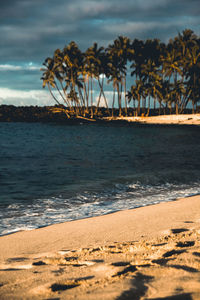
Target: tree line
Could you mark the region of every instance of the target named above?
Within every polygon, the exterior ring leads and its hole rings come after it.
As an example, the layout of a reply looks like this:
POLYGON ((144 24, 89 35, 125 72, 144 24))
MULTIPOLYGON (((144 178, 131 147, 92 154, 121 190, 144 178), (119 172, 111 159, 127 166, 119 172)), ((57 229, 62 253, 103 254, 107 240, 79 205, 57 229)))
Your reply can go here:
POLYGON ((157 39, 148 39, 145 41, 137 39, 132 40, 128 37, 120 36, 113 41, 107 48, 99 47, 96 42, 83 53, 74 41, 71 42, 61 50, 59 49, 55 50, 53 57, 47 57, 43 64, 42 73, 43 87, 48 87, 50 93, 57 104, 64 110, 67 117, 76 116, 88 117, 93 118, 99 114, 99 108, 100 104, 105 106, 108 115, 115 115, 117 106, 117 114, 120 116, 135 115, 133 116, 148 115, 153 101, 153 108, 158 109, 159 114, 174 113, 178 114, 183 113, 190 102, 194 113, 198 106, 200 99, 200 39, 191 29, 186 29, 166 44, 157 39), (112 104, 109 109, 105 88, 112 90, 112 104), (98 88, 98 98, 94 100, 94 83, 98 88), (127 89, 127 82, 132 82, 131 86, 127 89))

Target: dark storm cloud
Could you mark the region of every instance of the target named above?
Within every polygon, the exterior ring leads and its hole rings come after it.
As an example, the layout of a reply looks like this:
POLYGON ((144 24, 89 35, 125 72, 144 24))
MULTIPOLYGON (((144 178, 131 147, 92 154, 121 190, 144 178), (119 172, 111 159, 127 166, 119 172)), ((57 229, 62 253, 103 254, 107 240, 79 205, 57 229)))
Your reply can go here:
POLYGON ((1 36, 1 48, 0 59, 1 63, 4 61, 27 60, 34 61, 43 60, 46 55, 50 55, 57 47, 62 47, 73 39, 79 44, 81 48, 85 48, 95 41, 105 45, 120 34, 128 35, 132 38, 136 37, 139 38, 156 37, 167 40, 171 36, 187 27, 194 29, 196 28, 199 33, 199 0, 192 0, 188 1, 184 0, 139 0, 132 1, 126 0, 122 1, 116 0, 104 1, 106 0, 90 1, 92 0, 72 1, 60 0, 56 1, 50 0, 9 0, 5 1, 1 1, 0 18, 1 36))
POLYGON ((27 69, 25 70, 13 68, 12 73, 8 66, 8 72, 6 72, 6 65, 14 65, 19 66, 33 62, 40 67, 45 58, 52 55, 55 49, 62 48, 71 41, 74 40, 83 51, 97 41, 99 45, 107 46, 110 43, 119 35, 125 35, 132 39, 137 38, 141 39, 154 38, 158 38, 165 42, 172 38, 186 28, 191 28, 196 34, 200 35, 200 0, 110 0, 13 0, 0 0, 0 30, 1 34, 0 45, 0 65, 5 65, 0 73, 0 88, 27 89, 41 89, 40 74, 27 69))

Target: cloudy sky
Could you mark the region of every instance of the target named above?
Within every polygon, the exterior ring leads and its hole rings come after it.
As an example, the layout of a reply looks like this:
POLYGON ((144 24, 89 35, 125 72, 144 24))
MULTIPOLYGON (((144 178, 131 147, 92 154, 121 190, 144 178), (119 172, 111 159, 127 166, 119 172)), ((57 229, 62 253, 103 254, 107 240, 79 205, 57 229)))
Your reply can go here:
POLYGON ((128 36, 132 39, 137 38, 144 40, 148 38, 158 38, 162 41, 166 42, 185 29, 190 28, 198 35, 200 35, 200 0, 55 0, 0 0, 0 30, 1 34, 0 45, 0 104, 29 105, 41 105, 54 104, 49 95, 47 90, 42 89, 41 74, 39 70, 46 57, 52 56, 54 51, 58 48, 62 48, 73 40, 78 44, 81 50, 85 50, 95 42, 102 46, 106 46, 114 40, 117 36, 122 35, 128 36))

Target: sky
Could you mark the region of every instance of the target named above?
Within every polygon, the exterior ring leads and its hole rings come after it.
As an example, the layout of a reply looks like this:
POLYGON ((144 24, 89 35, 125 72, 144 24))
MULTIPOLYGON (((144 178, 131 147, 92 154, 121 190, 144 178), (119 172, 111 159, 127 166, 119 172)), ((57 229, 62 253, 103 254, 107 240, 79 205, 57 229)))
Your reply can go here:
POLYGON ((63 47, 72 41, 76 42, 83 52, 95 42, 100 46, 107 47, 116 38, 120 35, 126 36, 132 39, 138 38, 144 40, 150 38, 157 38, 164 42, 168 42, 169 38, 174 38, 177 34, 187 28, 191 29, 198 35, 200 35, 200 0, 83 0, 0 0, 0 30, 1 34, 0 43, 0 104, 25 105, 55 105, 54 100, 52 100, 47 90, 42 88, 42 81, 40 80, 42 73, 40 69, 46 57, 53 56, 53 52, 58 48, 63 49, 63 47))

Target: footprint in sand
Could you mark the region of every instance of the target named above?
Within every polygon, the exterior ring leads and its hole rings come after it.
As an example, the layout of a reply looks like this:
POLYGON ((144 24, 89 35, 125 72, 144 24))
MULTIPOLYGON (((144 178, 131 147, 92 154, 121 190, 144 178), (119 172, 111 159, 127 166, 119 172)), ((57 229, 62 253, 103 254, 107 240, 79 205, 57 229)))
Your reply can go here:
POLYGON ((129 262, 125 262, 121 261, 123 262, 115 262, 111 264, 111 265, 119 267, 130 265, 130 263, 129 262))
POLYGON ((171 229, 171 232, 174 234, 176 234, 188 231, 190 230, 186 228, 174 228, 176 229, 171 229))
POLYGON ((56 292, 64 291, 70 289, 80 286, 83 282, 85 282, 94 278, 94 276, 88 276, 86 277, 77 278, 74 280, 69 280, 65 281, 62 283, 55 283, 50 286, 51 291, 56 292))
POLYGON ((173 256, 174 255, 179 255, 187 251, 185 250, 176 250, 172 249, 174 250, 168 251, 165 253, 163 255, 164 258, 173 256))
POLYGON ((59 276, 65 273, 65 268, 60 268, 57 270, 50 271, 56 275, 54 276, 59 276))
POLYGON ((200 257, 200 252, 193 252, 192 254, 197 257, 200 257))
POLYGON ((71 282, 64 284, 58 284, 56 283, 51 285, 51 287, 50 287, 53 292, 65 291, 66 290, 74 288, 80 286, 80 284, 79 284, 74 281, 75 282, 71 282))
POLYGON ((159 265, 164 266, 166 265, 168 261, 173 260, 173 258, 166 259, 162 258, 160 259, 158 259, 152 260, 152 263, 155 263, 159 265))
POLYGON ((180 269, 191 273, 195 273, 200 272, 195 268, 184 265, 170 265, 172 264, 168 265, 168 267, 175 268, 176 269, 180 269))
POLYGON ((105 278, 105 277, 109 278, 110 277, 120 277, 118 276, 124 275, 128 273, 132 273, 136 271, 137 269, 136 267, 130 264, 130 262, 126 262, 120 261, 119 262, 115 262, 111 264, 101 263, 93 267, 92 270, 95 272, 96 276, 101 278, 101 277, 105 278))
POLYGON ((182 248, 186 247, 190 247, 194 246, 195 242, 193 241, 187 241, 183 242, 179 242, 175 245, 178 247, 182 248))
POLYGON ((17 262, 21 262, 29 260, 28 258, 24 257, 14 257, 12 258, 8 258, 7 261, 8 263, 17 262))
POLYGON ((36 261, 38 262, 33 262, 32 265, 35 266, 39 266, 46 265, 46 263, 42 261, 36 261))
POLYGON ((195 223, 192 221, 185 221, 184 223, 188 224, 187 223, 189 224, 192 223, 195 223))
POLYGON ((152 244, 152 246, 156 247, 160 247, 166 245, 168 243, 159 243, 157 244, 152 244))
POLYGON ((114 275, 111 277, 115 277, 127 274, 128 273, 133 273, 137 271, 137 270, 136 266, 130 265, 129 266, 125 268, 121 271, 117 272, 118 273, 114 275))

